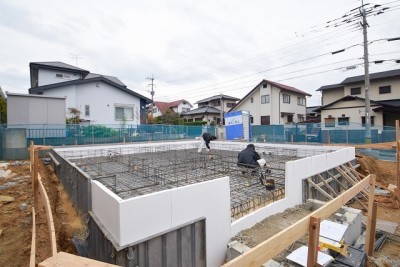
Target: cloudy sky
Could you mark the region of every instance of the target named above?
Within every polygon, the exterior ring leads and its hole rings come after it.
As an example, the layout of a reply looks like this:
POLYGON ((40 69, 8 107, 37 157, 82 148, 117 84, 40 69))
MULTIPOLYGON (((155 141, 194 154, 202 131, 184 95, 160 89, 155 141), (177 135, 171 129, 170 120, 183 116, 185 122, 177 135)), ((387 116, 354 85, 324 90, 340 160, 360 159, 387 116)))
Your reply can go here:
MULTIPOLYGON (((221 93, 241 98, 263 79, 267 79, 295 87, 313 95, 308 101, 308 106, 319 105, 320 95, 316 90, 323 85, 339 83, 347 77, 364 74, 361 20, 359 14, 360 0, 300 0, 252 0, 248 1, 230 0, 150 0, 146 1, 124 0, 115 1, 39 0, 35 1, 13 0, 0 0, 0 85, 4 91, 16 93, 29 93, 29 62, 61 61, 97 73, 118 77, 131 89, 150 98, 148 77, 155 76, 155 100, 161 101, 188 100, 193 104, 200 99, 221 93), (331 54, 344 48, 343 53, 331 54)), ((400 41, 387 42, 388 38, 400 37, 400 0, 379 0, 371 3, 365 0, 368 16, 368 33, 370 61, 385 60, 382 64, 370 63, 370 73, 400 68, 393 60, 400 59, 400 41)))

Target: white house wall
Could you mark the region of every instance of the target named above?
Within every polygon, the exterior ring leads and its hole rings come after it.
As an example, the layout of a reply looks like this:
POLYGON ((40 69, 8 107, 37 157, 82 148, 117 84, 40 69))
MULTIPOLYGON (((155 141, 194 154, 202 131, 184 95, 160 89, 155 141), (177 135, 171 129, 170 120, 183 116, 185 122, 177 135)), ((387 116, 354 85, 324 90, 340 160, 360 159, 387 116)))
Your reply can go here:
POLYGON ((51 89, 44 92, 45 95, 52 96, 66 96, 66 108, 73 107, 79 109, 81 113, 81 118, 89 120, 93 123, 98 124, 111 124, 115 125, 122 124, 122 120, 115 120, 115 105, 133 105, 133 110, 134 116, 133 120, 127 120, 125 124, 140 124, 140 99, 103 82, 93 82, 91 83, 87 83, 51 89), (90 116, 85 116, 85 105, 90 105, 90 116))
POLYGON ((40 68, 38 74, 39 75, 38 80, 38 86, 42 86, 45 85, 59 83, 78 79, 82 76, 81 75, 76 73, 73 73, 66 71, 52 70, 40 68), (57 74, 69 75, 69 78, 60 78, 56 77, 56 73, 57 74))

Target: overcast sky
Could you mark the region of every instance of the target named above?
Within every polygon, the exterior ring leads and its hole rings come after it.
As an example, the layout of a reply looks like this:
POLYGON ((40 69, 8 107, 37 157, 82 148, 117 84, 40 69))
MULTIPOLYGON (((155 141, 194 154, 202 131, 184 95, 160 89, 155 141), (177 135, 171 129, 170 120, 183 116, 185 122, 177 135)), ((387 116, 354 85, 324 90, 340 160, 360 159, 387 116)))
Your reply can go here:
MULTIPOLYGON (((38 0, 34 1, 12 0, 0 0, 0 85, 4 91, 15 93, 29 93, 29 62, 61 61, 96 73, 118 77, 131 89, 150 98, 148 77, 155 76, 155 100, 166 101, 185 99, 193 104, 198 100, 222 93, 240 98, 244 96, 263 79, 279 82, 310 93, 307 105, 311 106, 320 104, 320 95, 316 90, 323 85, 339 83, 347 77, 364 74, 362 43, 363 39, 358 10, 353 10, 361 5, 361 0, 302 0, 281 0, 277 1, 263 0, 240 1, 236 0, 174 0, 144 1, 124 0, 114 1, 38 0), (332 55, 331 52, 347 48, 344 52, 332 55), (356 17, 347 23, 342 20, 356 17)), ((400 59, 400 41, 387 42, 388 38, 400 37, 400 0, 380 0, 373 2, 364 1, 372 12, 368 17, 368 34, 370 61, 385 60, 382 64, 370 64, 370 73, 400 68, 392 59, 400 59), (391 7, 380 14, 376 14, 384 7, 391 7), (383 6, 373 8, 376 3, 383 6)))

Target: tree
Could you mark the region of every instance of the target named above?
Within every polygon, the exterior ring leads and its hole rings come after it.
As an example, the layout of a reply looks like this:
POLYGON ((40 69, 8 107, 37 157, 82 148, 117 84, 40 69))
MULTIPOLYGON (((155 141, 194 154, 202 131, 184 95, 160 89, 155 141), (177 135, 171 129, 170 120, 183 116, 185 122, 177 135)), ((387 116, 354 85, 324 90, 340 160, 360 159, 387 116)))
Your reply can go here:
POLYGON ((79 124, 80 122, 80 112, 77 108, 71 107, 69 109, 68 107, 68 112, 66 122, 68 124, 79 124))

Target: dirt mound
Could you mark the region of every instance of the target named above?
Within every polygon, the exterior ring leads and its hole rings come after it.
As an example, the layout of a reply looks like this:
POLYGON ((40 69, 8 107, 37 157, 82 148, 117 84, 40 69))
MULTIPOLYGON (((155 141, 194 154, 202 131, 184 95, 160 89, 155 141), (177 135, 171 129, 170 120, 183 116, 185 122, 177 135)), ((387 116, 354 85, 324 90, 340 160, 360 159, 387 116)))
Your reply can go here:
MULTIPOLYGON (((29 266, 32 234, 32 217, 33 195, 29 162, 16 162, 10 161, 8 168, 13 174, 5 178, 0 178, 0 195, 11 196, 14 200, 6 203, 0 202, 0 266, 29 266)), ((56 231, 57 251, 62 251, 72 253, 76 253, 71 239, 76 234, 80 234, 85 231, 84 227, 72 206, 65 192, 50 167, 40 163, 39 171, 50 202, 56 231)), ((49 239, 49 234, 44 206, 40 199, 39 207, 36 211, 36 264, 51 256, 51 251, 49 239)))

